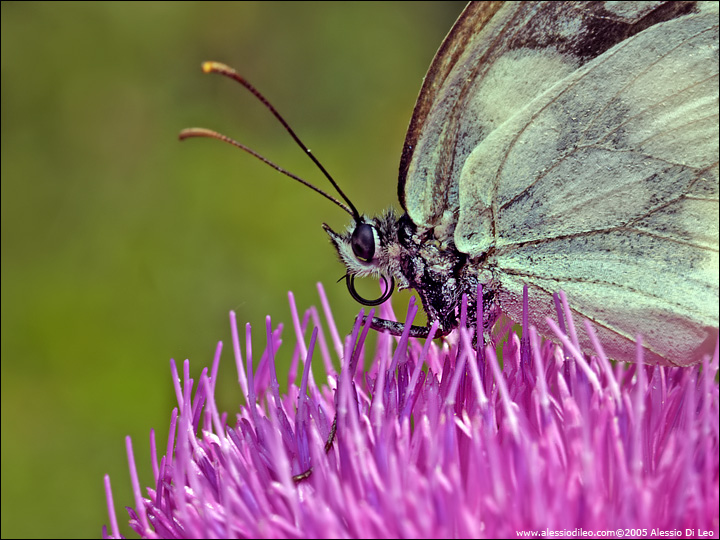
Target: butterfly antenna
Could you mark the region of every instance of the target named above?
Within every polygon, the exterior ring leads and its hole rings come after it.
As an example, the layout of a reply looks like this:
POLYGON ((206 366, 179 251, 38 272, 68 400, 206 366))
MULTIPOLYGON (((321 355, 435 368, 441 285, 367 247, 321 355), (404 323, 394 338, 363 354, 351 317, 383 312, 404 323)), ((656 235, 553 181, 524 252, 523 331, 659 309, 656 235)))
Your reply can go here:
POLYGON ((180 140, 193 137, 202 137, 218 139, 237 147, 252 155, 278 171, 312 189, 336 204, 352 216, 357 223, 361 220, 360 215, 355 207, 336 182, 310 150, 300 139, 286 121, 266 98, 253 86, 249 82, 230 67, 218 62, 203 62, 202 69, 204 73, 218 73, 234 80, 242 85, 256 97, 277 119, 300 147, 304 151, 320 170, 347 204, 347 206, 327 193, 270 161, 261 155, 242 144, 220 133, 204 128, 191 128, 182 130, 179 136, 180 140))

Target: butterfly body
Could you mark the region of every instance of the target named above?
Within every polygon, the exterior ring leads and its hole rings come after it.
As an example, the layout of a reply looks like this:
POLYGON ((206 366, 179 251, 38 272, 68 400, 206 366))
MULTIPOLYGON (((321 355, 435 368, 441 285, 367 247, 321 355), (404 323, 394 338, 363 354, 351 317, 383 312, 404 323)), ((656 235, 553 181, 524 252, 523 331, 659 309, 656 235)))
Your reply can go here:
MULTIPOLYGON (((371 263, 360 261, 353 255, 351 237, 355 227, 353 223, 343 235, 337 234, 328 227, 324 226, 349 272, 359 276, 376 276, 391 275, 399 290, 414 289, 419 295, 429 321, 439 321, 437 337, 445 335, 457 326, 457 311, 463 294, 474 299, 479 281, 486 284, 485 299, 486 310, 485 327, 489 329, 499 315, 498 305, 492 301, 495 287, 491 286, 492 271, 478 271, 483 268, 489 268, 492 263, 487 260, 483 262, 471 260, 467 255, 458 251, 452 243, 444 244, 438 240, 435 229, 418 227, 406 213, 399 217, 391 210, 382 216, 371 220, 364 218, 376 231, 381 249, 378 257, 371 263)), ((401 324, 375 319, 374 328, 399 334, 403 328, 401 324)), ((419 329, 412 330, 411 335, 426 337, 428 331, 426 327, 424 332, 419 329)), ((469 321, 474 321, 473 312, 469 321)))

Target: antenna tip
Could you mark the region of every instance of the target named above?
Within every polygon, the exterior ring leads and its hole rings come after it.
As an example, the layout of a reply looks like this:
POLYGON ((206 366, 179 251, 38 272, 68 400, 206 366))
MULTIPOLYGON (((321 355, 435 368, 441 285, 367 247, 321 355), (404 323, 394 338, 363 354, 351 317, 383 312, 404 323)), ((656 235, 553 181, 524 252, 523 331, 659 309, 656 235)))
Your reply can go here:
POLYGON ((217 133, 211 130, 204 128, 187 128, 182 130, 179 134, 179 138, 181 141, 188 138, 195 137, 201 137, 218 138, 217 133))
POLYGON ((211 61, 207 61, 202 63, 202 72, 207 73, 217 72, 224 73, 233 72, 232 68, 231 68, 226 65, 219 62, 211 61))

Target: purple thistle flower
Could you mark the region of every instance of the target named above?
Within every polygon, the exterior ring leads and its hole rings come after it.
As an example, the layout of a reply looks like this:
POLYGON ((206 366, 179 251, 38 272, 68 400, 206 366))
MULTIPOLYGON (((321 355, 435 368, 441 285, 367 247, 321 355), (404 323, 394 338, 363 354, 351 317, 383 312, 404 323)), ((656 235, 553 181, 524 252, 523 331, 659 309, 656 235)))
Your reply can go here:
MULTIPOLYGON (((367 327, 360 316, 345 342, 340 339, 322 287, 318 288, 336 356, 343 359, 339 375, 334 369, 316 308, 309 308, 301 322, 291 293, 290 300, 296 342, 286 395, 280 393, 274 362, 282 328, 266 325, 267 348, 254 363, 248 324, 245 357, 241 354, 234 313, 230 313, 238 380, 247 403, 232 423, 216 409, 214 388, 222 344, 218 345, 210 375, 206 368, 195 386, 185 361, 182 381, 172 363, 178 406, 173 412, 166 454, 158 461, 154 432, 151 436, 154 484, 143 499, 128 437, 127 446, 136 507, 129 510, 131 526, 142 538, 231 537, 450 537, 587 536, 587 532, 611 531, 610 536, 718 536, 719 472, 719 431, 718 349, 697 368, 668 368, 643 365, 640 351, 634 363, 610 365, 598 342, 594 357, 580 355, 564 295, 560 295, 569 331, 554 327, 562 346, 542 341, 531 326, 522 339, 509 330, 501 364, 491 348, 473 348, 472 332, 463 324, 440 344, 379 334, 370 365, 362 370, 367 327), (309 365, 320 354, 326 378, 317 385, 309 365), (326 449, 336 416, 338 432, 326 449), (299 362, 304 363, 299 386, 295 377, 299 362), (304 335, 309 325, 313 330, 306 347, 304 335)), ((108 476, 104 477, 111 525, 104 538, 119 537, 108 476)), ((409 327, 417 310, 412 300, 406 321, 409 327)), ((391 308, 383 304, 380 315, 393 319, 391 308)))

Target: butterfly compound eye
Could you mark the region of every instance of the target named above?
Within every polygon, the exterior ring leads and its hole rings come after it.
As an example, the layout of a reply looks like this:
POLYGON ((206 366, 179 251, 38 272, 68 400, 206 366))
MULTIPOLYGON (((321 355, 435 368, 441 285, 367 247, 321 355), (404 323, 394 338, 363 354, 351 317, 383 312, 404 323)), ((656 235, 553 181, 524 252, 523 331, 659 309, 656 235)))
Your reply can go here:
POLYGON ((372 260, 375 250, 375 236, 372 226, 365 223, 361 223, 356 226, 351 237, 351 244, 354 254, 360 259, 366 262, 372 260))

